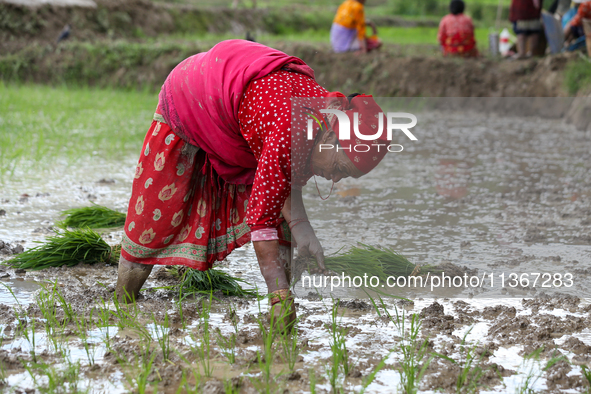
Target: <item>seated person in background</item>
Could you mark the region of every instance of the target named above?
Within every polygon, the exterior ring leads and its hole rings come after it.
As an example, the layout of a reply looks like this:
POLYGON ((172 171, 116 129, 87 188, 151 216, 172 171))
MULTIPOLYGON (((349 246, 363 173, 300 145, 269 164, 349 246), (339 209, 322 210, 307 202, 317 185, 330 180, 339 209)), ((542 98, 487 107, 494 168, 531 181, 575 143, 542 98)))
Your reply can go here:
POLYGON ((510 8, 509 19, 513 24, 514 31, 517 36, 517 47, 518 53, 513 57, 516 59, 523 59, 527 57, 531 57, 534 49, 538 47, 540 36, 544 32, 541 20, 541 12, 543 0, 512 0, 510 8))
POLYGON ((578 0, 574 0, 575 6, 564 15, 563 20, 563 24, 565 36, 565 40, 567 43, 570 41, 584 36, 583 19, 591 19, 591 1, 578 0))
POLYGON ((365 0, 347 0, 340 5, 335 16, 331 30, 331 42, 333 49, 336 53, 355 51, 363 53, 379 48, 383 43, 377 37, 377 30, 374 23, 365 20, 364 9, 365 0), (373 31, 373 35, 369 37, 366 36, 366 24, 370 26, 373 31))
POLYGON ((442 50, 444 56, 452 55, 453 56, 474 57, 478 56, 478 51, 476 47, 476 42, 474 36, 474 27, 471 18, 463 13, 465 8, 464 0, 453 0, 450 4, 450 14, 446 15, 440 22, 438 34, 438 40, 441 46, 442 50))

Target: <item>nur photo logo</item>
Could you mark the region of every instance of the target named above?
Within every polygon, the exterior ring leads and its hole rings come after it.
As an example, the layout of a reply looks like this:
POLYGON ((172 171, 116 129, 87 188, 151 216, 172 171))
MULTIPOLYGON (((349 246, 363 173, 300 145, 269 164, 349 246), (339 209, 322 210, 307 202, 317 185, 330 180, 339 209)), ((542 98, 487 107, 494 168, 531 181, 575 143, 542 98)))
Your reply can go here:
POLYGON ((307 140, 314 140, 314 121, 321 129, 330 130, 329 126, 335 118, 338 125, 338 141, 348 140, 355 138, 356 143, 346 147, 330 144, 319 144, 320 151, 330 149, 345 150, 363 153, 368 151, 375 147, 379 153, 381 149, 387 149, 388 152, 396 153, 403 151, 403 146, 399 144, 388 144, 378 142, 384 140, 382 137, 385 131, 387 141, 392 141, 394 130, 401 130, 410 140, 417 141, 417 139, 410 129, 416 126, 418 122, 417 118, 414 114, 401 112, 387 112, 385 116, 382 112, 377 113, 374 115, 378 120, 378 125, 372 125, 375 129, 375 134, 364 134, 360 132, 359 127, 362 120, 359 112, 353 112, 353 122, 351 122, 349 115, 344 111, 333 109, 321 109, 317 111, 311 108, 303 107, 310 112, 305 113, 311 117, 307 121, 307 140), (406 119, 411 121, 406 123, 398 123, 402 119, 406 119), (384 116, 386 119, 386 126, 384 129, 384 116), (323 115, 324 113, 328 120, 328 124, 323 115))

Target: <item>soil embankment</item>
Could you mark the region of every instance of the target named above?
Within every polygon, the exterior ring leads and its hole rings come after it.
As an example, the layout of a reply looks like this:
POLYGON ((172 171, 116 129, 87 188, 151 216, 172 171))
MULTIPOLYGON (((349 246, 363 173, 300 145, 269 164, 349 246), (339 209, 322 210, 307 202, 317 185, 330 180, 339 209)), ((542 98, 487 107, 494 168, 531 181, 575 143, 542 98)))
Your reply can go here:
MULTIPOLYGON (((332 54, 328 48, 302 44, 278 44, 274 47, 304 59, 315 71, 318 82, 331 90, 372 92, 375 96, 486 97, 549 97, 566 96, 563 81, 564 69, 573 56, 561 55, 520 62, 510 62, 485 59, 473 60, 418 57, 399 57, 387 51, 361 57, 353 54, 332 54)), ((58 48, 48 45, 25 47, 20 51, 0 58, 0 72, 2 79, 43 83, 76 83, 100 86, 158 89, 172 68, 187 56, 209 49, 209 45, 190 43, 133 43, 121 41, 102 41, 94 43, 72 42, 58 48)))
MULTIPOLYGON (((276 9, 253 10, 203 9, 156 4, 145 0, 99 0, 96 7, 43 5, 36 7, 0 1, 0 79, 7 81, 59 84, 63 83, 124 88, 146 88, 158 90, 170 70, 183 59, 195 53, 209 49, 215 42, 198 42, 169 35, 187 32, 229 33, 241 39, 246 31, 274 33, 307 29, 326 28, 330 23, 326 15, 299 10, 290 13, 276 9), (72 23, 73 39, 56 47, 55 38, 66 22, 72 23)), ((368 92, 381 97, 553 97, 568 96, 563 79, 566 66, 576 55, 561 55, 519 62, 513 62, 489 59, 446 59, 439 57, 400 56, 396 46, 387 44, 381 52, 364 56, 331 53, 328 44, 289 43, 277 41, 267 44, 303 59, 315 69, 318 82, 331 90, 368 92)), ((383 24, 410 23, 384 16, 383 24)))

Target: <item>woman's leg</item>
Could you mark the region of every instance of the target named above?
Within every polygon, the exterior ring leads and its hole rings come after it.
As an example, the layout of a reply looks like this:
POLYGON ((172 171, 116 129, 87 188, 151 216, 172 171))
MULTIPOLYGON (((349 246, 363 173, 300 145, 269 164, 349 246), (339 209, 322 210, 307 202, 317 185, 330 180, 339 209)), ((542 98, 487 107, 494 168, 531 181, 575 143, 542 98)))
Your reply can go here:
POLYGON ((271 315, 272 321, 280 331, 285 332, 290 331, 296 318, 294 302, 289 290, 290 272, 289 268, 291 261, 291 248, 280 245, 278 241, 255 241, 253 243, 259 264, 260 269, 268 288, 268 293, 273 297, 269 300, 272 302, 271 315))
POLYGON ((118 276, 115 294, 119 301, 125 303, 131 303, 138 299, 140 290, 152 271, 153 265, 140 264, 131 262, 120 256, 120 258, 118 269, 118 276))
POLYGON ((518 34, 517 37, 517 42, 518 58, 525 58, 526 54, 526 41, 527 37, 526 34, 518 34))
POLYGON ((529 50, 527 51, 526 56, 532 56, 536 51, 539 44, 540 38, 540 34, 538 33, 534 33, 532 34, 531 34, 527 37, 528 45, 529 50))

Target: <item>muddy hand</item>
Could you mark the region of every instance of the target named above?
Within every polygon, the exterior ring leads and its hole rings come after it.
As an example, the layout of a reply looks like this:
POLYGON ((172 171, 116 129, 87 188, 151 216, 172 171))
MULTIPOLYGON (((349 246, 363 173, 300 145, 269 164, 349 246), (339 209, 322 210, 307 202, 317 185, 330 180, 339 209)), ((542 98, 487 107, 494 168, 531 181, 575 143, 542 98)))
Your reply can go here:
POLYGON ((322 246, 317 238, 313 229, 309 223, 301 223, 301 224, 292 228, 292 233, 295 239, 298 249, 298 256, 300 256, 308 258, 313 256, 316 260, 319 269, 324 272, 326 269, 324 262, 324 252, 322 246))

